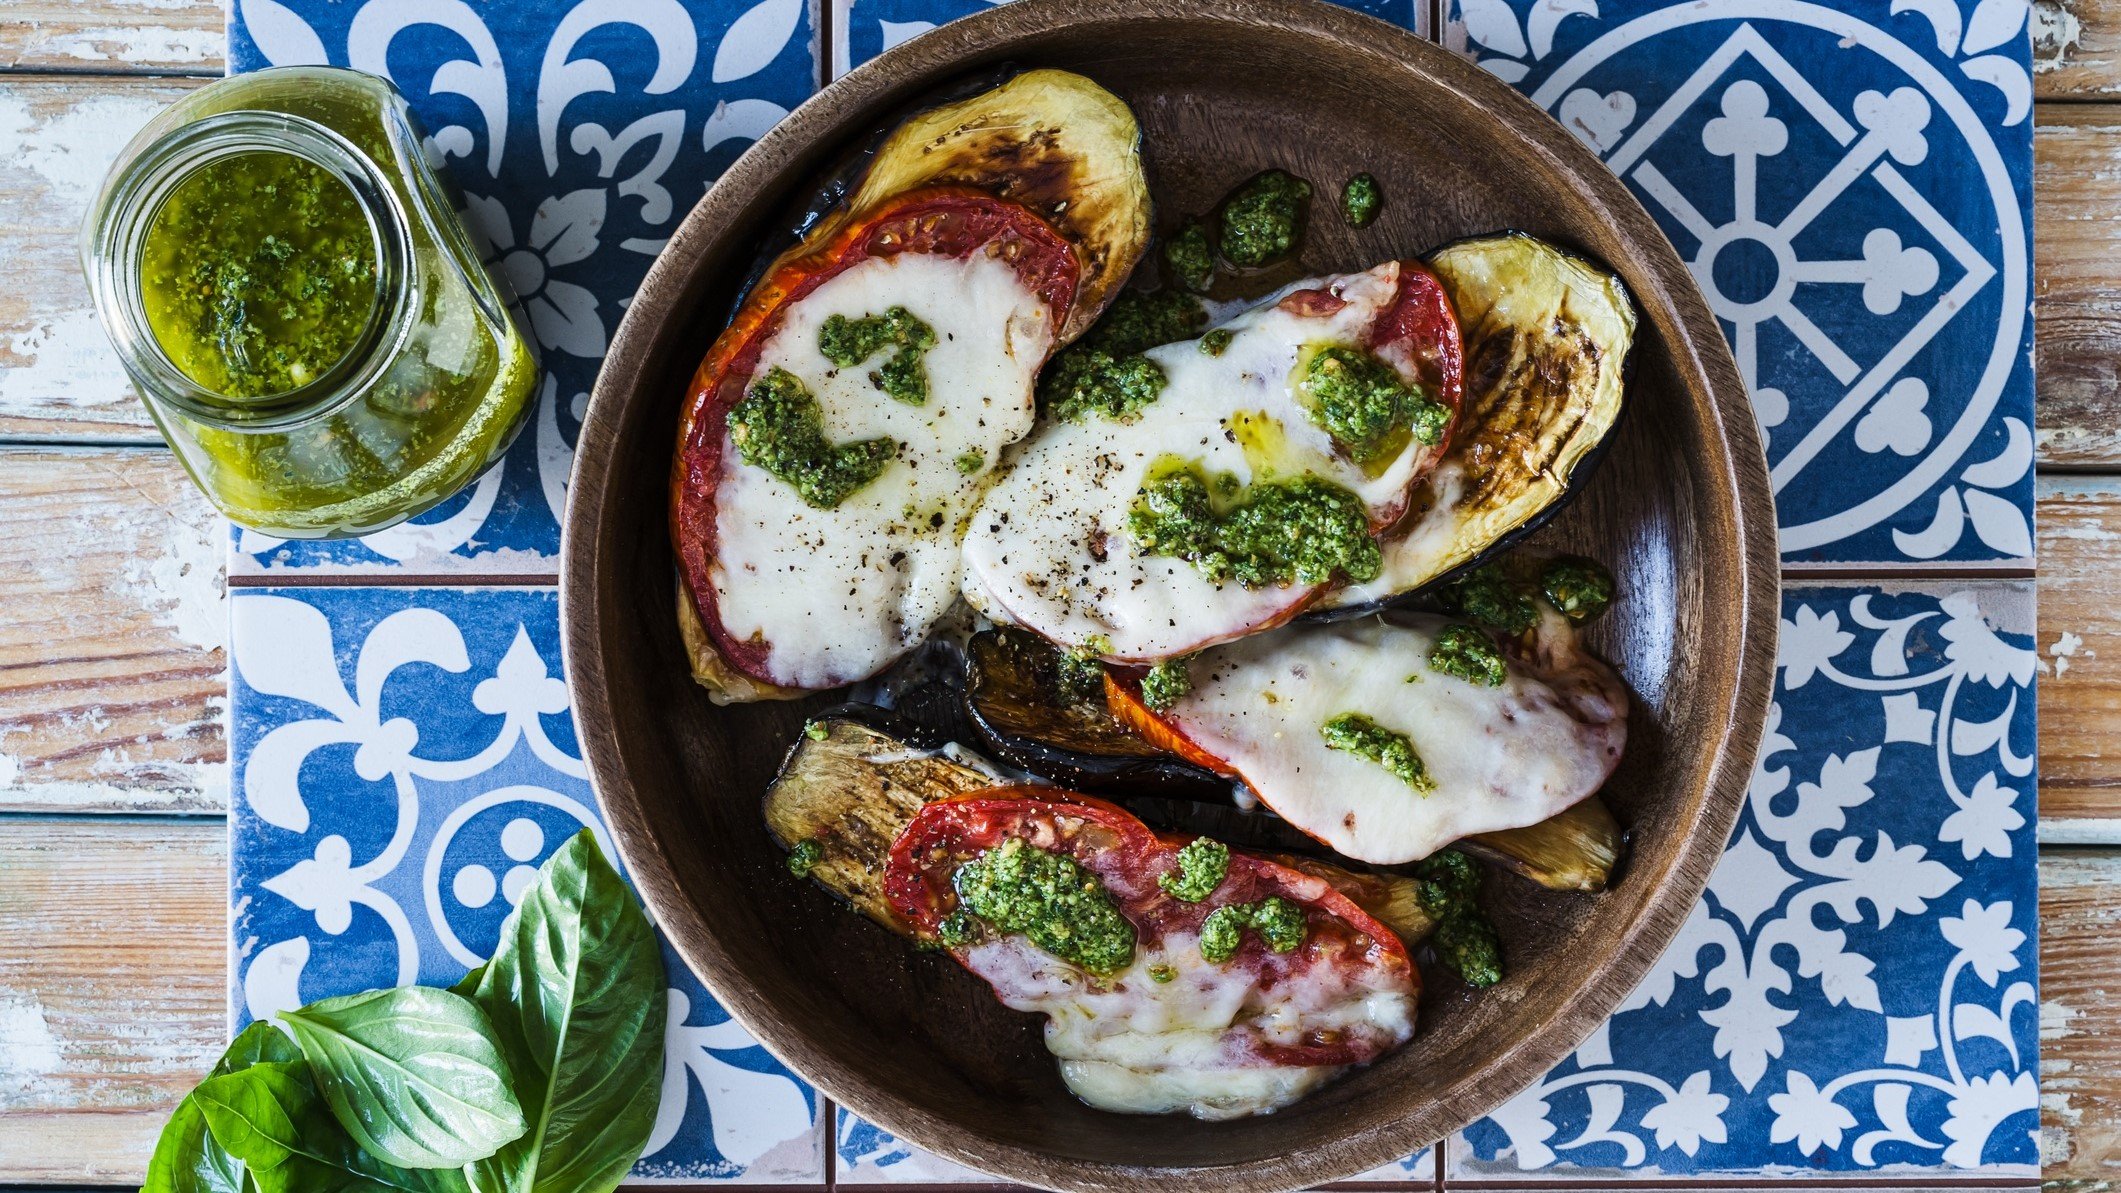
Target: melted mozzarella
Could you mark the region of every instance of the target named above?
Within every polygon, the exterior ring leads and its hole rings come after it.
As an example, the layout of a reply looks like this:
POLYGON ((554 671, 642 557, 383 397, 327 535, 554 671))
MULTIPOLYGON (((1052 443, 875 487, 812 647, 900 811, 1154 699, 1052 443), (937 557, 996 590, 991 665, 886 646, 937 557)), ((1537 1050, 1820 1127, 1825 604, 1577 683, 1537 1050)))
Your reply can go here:
POLYGON ((1390 262, 1366 272, 1299 284, 1332 289, 1347 305, 1328 315, 1295 313, 1271 298, 1223 325, 1233 335, 1221 356, 1208 356, 1195 341, 1164 345, 1146 353, 1166 372, 1167 388, 1131 423, 1095 416, 1047 425, 1021 449, 1009 472, 985 497, 964 543, 965 595, 992 619, 1020 624, 1066 646, 1097 650, 1113 660, 1147 661, 1176 655, 1274 623, 1315 596, 1315 586, 1245 588, 1233 582, 1218 587, 1183 559, 1138 553, 1127 530, 1128 514, 1151 467, 1168 455, 1199 464, 1211 474, 1228 472, 1243 483, 1315 475, 1351 490, 1381 517, 1396 514, 1414 475, 1432 453, 1414 443, 1375 477, 1339 456, 1329 436, 1312 422, 1290 382, 1306 345, 1366 343, 1373 323, 1398 292, 1399 265, 1390 262))
POLYGON ((1618 763, 1624 744, 1627 694, 1607 666, 1578 649, 1560 616, 1548 613, 1536 659, 1510 658, 1507 681, 1491 688, 1428 669, 1427 655, 1448 619, 1411 614, 1309 627, 1246 640, 1205 653, 1188 667, 1195 686, 1164 717, 1196 745, 1235 768, 1265 803, 1293 824, 1348 857, 1385 865, 1417 860, 1464 836, 1536 823, 1595 793, 1618 763), (1437 787, 1424 796, 1374 762, 1326 747, 1320 728, 1344 713, 1359 713, 1409 738, 1437 787))
POLYGON ((871 675, 923 640, 956 601, 964 520, 989 485, 1003 448, 1029 432, 1035 418, 1031 383, 1053 340, 1047 306, 1005 262, 977 252, 962 260, 927 253, 870 259, 841 273, 795 304, 762 352, 757 375, 777 366, 797 376, 819 400, 828 440, 837 443, 886 435, 905 446, 879 477, 831 510, 812 509, 787 483, 740 461, 725 437, 725 472, 716 496, 715 600, 723 626, 735 637, 768 643, 766 669, 772 682, 796 688, 826 688, 871 675), (897 304, 932 326, 939 342, 924 355, 930 396, 918 407, 891 399, 867 379, 883 356, 841 371, 818 351, 819 328, 834 314, 854 319, 881 313, 897 304), (968 474, 958 462, 972 453, 982 462, 968 474))
POLYGON ((1095 978, 1014 936, 985 941, 962 954, 963 964, 990 983, 1005 1006, 1048 1015, 1044 1039, 1071 1091, 1095 1108, 1122 1113, 1188 1113, 1210 1121, 1263 1113, 1286 1106, 1337 1077, 1350 1066, 1279 1064, 1258 1053, 1260 1044, 1294 1046, 1322 1036, 1367 1042, 1381 1055, 1412 1037, 1417 1007, 1410 984, 1365 967, 1323 964, 1307 967, 1294 977, 1266 984, 1258 971, 1239 963, 1211 964, 1200 957, 1194 934, 1174 932, 1157 941, 1143 941, 1131 966, 1118 973, 1095 978), (1148 970, 1161 964, 1176 972, 1169 982, 1155 982, 1148 970))

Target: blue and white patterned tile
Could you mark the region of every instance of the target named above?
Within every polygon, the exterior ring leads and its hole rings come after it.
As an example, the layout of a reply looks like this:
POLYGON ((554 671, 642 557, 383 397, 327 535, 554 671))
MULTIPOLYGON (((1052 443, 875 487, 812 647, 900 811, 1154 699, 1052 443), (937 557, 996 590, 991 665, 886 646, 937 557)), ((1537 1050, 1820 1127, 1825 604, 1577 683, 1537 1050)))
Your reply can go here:
POLYGON ((1565 1062, 1452 1144, 1453 1179, 1777 1173, 1821 1177, 2036 1177, 2038 1172, 2034 623, 2031 585, 1992 581, 1902 588, 1794 587, 1785 592, 1775 703, 1745 808, 1707 891, 1651 977, 1565 1062))
MULTIPOLYGON (((322 997, 404 983, 450 984, 491 952, 503 920, 546 856, 584 825, 593 828, 614 858, 595 807, 558 664, 557 594, 552 588, 306 588, 239 588, 231 595, 231 725, 235 796, 231 816, 232 1012, 239 1024, 322 997)), ((635 1178, 646 1181, 823 1184, 826 1145, 817 1096, 732 1021, 667 947, 671 986, 661 1109, 635 1178)))
POLYGON ((248 531, 236 534, 230 571, 240 575, 302 572, 434 574, 551 574, 574 438, 605 348, 648 267, 686 212, 734 157, 816 89, 815 32, 808 0, 595 0, 474 6, 418 0, 230 0, 229 67, 235 73, 275 65, 330 63, 386 75, 402 90, 427 129, 429 146, 464 194, 466 216, 490 266, 512 281, 546 367, 536 412, 504 460, 467 490, 408 524, 359 540, 291 543, 248 531))
POLYGON ((1635 190, 1690 265, 1730 337, 1766 437, 1786 563, 2029 563, 2032 555, 2031 83, 2026 0, 1844 0, 1830 6, 1790 0, 1449 0, 1443 38, 1554 114, 1635 190))
MULTIPOLYGON (((907 40, 947 22, 995 7, 1007 0, 827 0, 834 5, 833 45, 829 60, 835 78, 907 40)), ((1342 5, 1427 35, 1429 20, 1429 0, 1334 0, 1342 5)))

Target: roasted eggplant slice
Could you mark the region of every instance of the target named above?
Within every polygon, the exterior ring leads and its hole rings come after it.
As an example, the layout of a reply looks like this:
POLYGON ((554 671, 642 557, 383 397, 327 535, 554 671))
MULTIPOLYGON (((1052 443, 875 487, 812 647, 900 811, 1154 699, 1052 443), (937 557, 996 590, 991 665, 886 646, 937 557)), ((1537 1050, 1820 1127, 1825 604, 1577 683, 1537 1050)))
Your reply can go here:
POLYGON ((1636 311, 1619 278, 1534 237, 1515 233, 1453 243, 1429 258, 1457 310, 1466 343, 1465 409, 1450 451, 1419 488, 1385 543, 1379 575, 1329 593, 1320 603, 1322 610, 1364 607, 1415 591, 1506 548, 1552 515, 1590 475, 1622 412, 1627 357, 1636 325, 1636 311))
POLYGON ((1032 429, 1035 372, 1054 349, 1090 322, 1147 245, 1148 213, 1134 118, 1117 99, 1079 75, 1033 70, 985 93, 915 116, 869 155, 861 185, 764 270, 702 362, 685 403, 673 476, 671 518, 694 673, 719 702, 788 696, 852 683, 876 674, 923 641, 956 601, 961 534, 1009 445, 1032 429))
POLYGON ((1029 631, 1004 626, 975 634, 966 648, 964 707, 983 750, 1004 763, 1078 790, 1214 798, 1227 795, 1229 783, 1158 748, 1118 722, 1110 713, 1097 662, 1088 661, 1088 690, 1066 676, 1067 655, 1029 631))
POLYGON ((1094 1108, 1121 1113, 1187 1113, 1211 1121, 1271 1112, 1401 1045, 1413 1035, 1421 981, 1402 941, 1327 881, 1266 859, 1164 838, 1114 804, 1022 787, 923 807, 892 848, 884 884, 894 912, 923 939, 938 942, 1011 1008, 1047 1015, 1045 1040, 1069 1089, 1094 1108))
POLYGON ((1025 627, 1063 646, 1117 662, 1153 662, 1284 623, 1342 578, 1373 578, 1379 565, 1377 536, 1399 519, 1414 486, 1446 449, 1459 405, 1461 363, 1456 320, 1439 282, 1419 263, 1390 261, 1364 272, 1298 283, 1198 338, 1151 348, 1080 377, 974 513, 964 545, 964 595, 993 620, 1025 627))
POLYGON ((1624 843, 1620 828, 1603 800, 1594 795, 1547 819, 1525 827, 1478 834, 1458 842, 1458 847, 1496 862, 1549 889, 1594 892, 1606 889, 1619 862, 1624 843))
MULTIPOLYGON (((767 830, 786 849, 805 848, 804 872, 877 923, 903 935, 910 932, 882 896, 882 880, 891 845, 925 804, 956 799, 1022 782, 1003 775, 978 756, 949 744, 921 745, 917 729, 880 710, 845 705, 809 722, 764 800, 767 830)), ((1412 879, 1397 875, 1354 872, 1322 861, 1273 855, 1275 860, 1326 881, 1394 930, 1409 946, 1425 937, 1433 926, 1412 879)))
POLYGON ((1234 775, 1289 822, 1345 856, 1383 865, 1418 860, 1465 836, 1535 824, 1594 794, 1619 762, 1626 734, 1628 694, 1610 668, 1579 646, 1572 622, 1551 608, 1540 607, 1530 628, 1500 642, 1468 623, 1421 612, 1311 626, 1218 647, 1190 661, 1191 691, 1160 713, 1147 708, 1133 679, 1117 675, 1108 687, 1120 718, 1172 743, 1189 757, 1234 775))

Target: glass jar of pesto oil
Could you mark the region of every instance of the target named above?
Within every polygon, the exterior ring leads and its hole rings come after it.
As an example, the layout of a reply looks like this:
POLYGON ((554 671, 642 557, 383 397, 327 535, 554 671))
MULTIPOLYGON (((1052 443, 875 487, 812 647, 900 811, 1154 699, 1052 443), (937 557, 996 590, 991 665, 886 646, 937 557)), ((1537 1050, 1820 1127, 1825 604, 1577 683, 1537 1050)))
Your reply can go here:
POLYGON ((512 298, 482 266, 401 95, 386 80, 350 70, 300 67, 266 70, 213 83, 161 112, 122 152, 83 228, 83 266, 101 319, 150 413, 196 482, 231 520, 283 538, 329 538, 371 533, 417 514, 461 489, 503 454, 532 404, 539 375, 534 353, 511 315, 512 298))

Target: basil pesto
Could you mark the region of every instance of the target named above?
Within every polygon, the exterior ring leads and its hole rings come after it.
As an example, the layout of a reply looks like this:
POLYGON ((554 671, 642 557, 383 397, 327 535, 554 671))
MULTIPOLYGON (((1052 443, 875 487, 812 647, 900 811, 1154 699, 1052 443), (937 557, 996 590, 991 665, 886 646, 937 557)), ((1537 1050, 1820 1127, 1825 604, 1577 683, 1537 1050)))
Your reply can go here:
POLYGON ((1374 220, 1383 200, 1381 188, 1375 177, 1365 171, 1347 180, 1342 193, 1342 215, 1351 227, 1364 228, 1374 220))
POLYGON ((954 464, 958 472, 965 475, 971 475, 978 472, 985 465, 985 458, 982 453, 974 451, 966 451, 955 458, 954 464))
POLYGON ((854 367, 888 349, 896 349, 882 365, 868 374, 869 382, 894 399, 909 405, 924 405, 928 395, 928 381, 923 362, 924 354, 938 342, 932 327, 900 306, 892 306, 882 315, 852 319, 836 314, 828 318, 819 331, 819 351, 838 368, 854 367))
POLYGON ((1230 852, 1227 846, 1210 838, 1200 837, 1189 842, 1179 850, 1176 857, 1177 869, 1160 875, 1158 881, 1160 887, 1174 898, 1191 903, 1199 903, 1207 899, 1228 875, 1230 852))
POLYGON ((1198 300, 1183 292, 1122 292, 1096 324, 1075 343, 1057 353, 1041 373, 1037 387, 1040 409, 1056 418, 1076 421, 1094 414, 1125 421, 1161 396, 1167 378, 1161 368, 1141 355, 1147 348, 1188 339, 1206 323, 1206 312, 1198 300))
POLYGON ((1222 257, 1233 265, 1248 268, 1269 264, 1290 254, 1297 246, 1311 187, 1306 181, 1280 170, 1267 170, 1246 181, 1226 199, 1221 211, 1219 241, 1222 257))
POLYGON ((1445 593, 1446 601, 1473 621, 1508 635, 1519 635, 1530 629, 1537 620, 1537 609, 1530 597, 1495 566, 1487 565, 1475 569, 1453 583, 1445 593))
POLYGON ((1168 710, 1191 691, 1192 686, 1185 659, 1167 659, 1154 665, 1141 679, 1141 691, 1143 702, 1150 710, 1160 712, 1168 710))
POLYGON ((791 850, 786 860, 787 868, 793 876, 800 878, 808 877, 817 864, 822 860, 823 852, 821 843, 816 838, 807 838, 798 842, 791 850))
POLYGON ((1479 876, 1476 866, 1465 854, 1446 848, 1422 862, 1417 871, 1417 893, 1422 906, 1438 923, 1431 941, 1439 960, 1473 987, 1493 986, 1503 975, 1498 935, 1477 904, 1479 876))
POLYGON ((962 909, 945 917, 938 923, 937 930, 938 940, 947 947, 958 948, 972 943, 978 937, 978 921, 972 914, 962 909))
POLYGON ((1322 738, 1329 749, 1346 752, 1380 766, 1423 796, 1435 791, 1435 783, 1428 773, 1424 762, 1406 735, 1386 728, 1363 714, 1350 712, 1334 717, 1321 727, 1322 738))
POLYGON ((1615 598, 1615 584, 1611 573, 1596 561, 1580 557, 1566 556, 1551 561, 1541 573, 1540 584, 1543 593, 1554 608, 1574 623, 1588 622, 1605 612, 1615 598))
POLYGON ((1064 701, 1071 704, 1103 699, 1104 690, 1104 667, 1094 651, 1088 649, 1061 650, 1056 654, 1054 675, 1055 685, 1064 701))
POLYGON ((1381 567, 1381 552, 1369 529, 1367 511, 1358 497, 1342 487, 1311 476, 1284 482, 1261 482, 1240 490, 1232 477, 1220 478, 1215 496, 1197 466, 1168 461, 1153 467, 1128 516, 1129 533, 1144 553, 1184 558, 1217 585, 1233 580, 1247 588, 1296 583, 1323 584, 1340 574, 1357 583, 1375 578, 1381 567))
POLYGON ((1468 682, 1492 687, 1501 685, 1507 677, 1506 661, 1491 638, 1477 628, 1467 625, 1452 625, 1442 630, 1428 655, 1429 670, 1463 679, 1468 682))
POLYGON ((1110 973, 1126 967, 1134 959, 1135 937, 1133 926, 1118 910, 1100 880, 1070 857, 1036 848, 1019 838, 1012 838, 959 867, 953 881, 963 906, 1001 932, 1024 934, 1037 947, 1094 973, 1110 973))
POLYGON ((1207 333, 1198 340, 1200 352, 1212 357, 1220 357, 1234 338, 1234 333, 1227 329, 1217 329, 1207 333))
POLYGON ((1206 225, 1197 220, 1188 220, 1181 230, 1164 244, 1162 252, 1167 276, 1172 282, 1190 291, 1201 292, 1208 290, 1214 271, 1214 255, 1206 225))
POLYGON ((832 444, 825 439, 821 409, 813 394, 795 376, 776 366, 729 410, 727 426, 740 459, 791 485, 809 506, 831 509, 879 476, 898 453, 899 445, 887 437, 832 444))
POLYGON ((1290 953, 1301 947, 1308 934, 1307 914, 1302 906, 1280 896, 1269 896, 1257 902, 1225 905, 1212 911, 1203 923, 1198 946, 1201 956, 1212 963, 1220 964, 1234 957, 1242 943, 1242 932, 1249 927, 1276 953, 1290 953))
POLYGON ((1452 416, 1447 407, 1428 398, 1419 386, 1407 383, 1396 370, 1371 354, 1350 347, 1328 346, 1307 353, 1308 359, 1299 366, 1296 388, 1312 421, 1331 436, 1348 458, 1363 466, 1391 459, 1403 450, 1409 437, 1431 447, 1443 441, 1452 416))
POLYGON ((146 239, 140 275, 141 303, 156 341, 177 370, 212 393, 236 399, 286 393, 324 376, 354 348, 368 328, 377 300, 377 258, 368 217, 352 190, 322 166, 291 153, 246 151, 212 160, 184 177, 160 205, 146 239))

